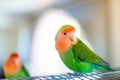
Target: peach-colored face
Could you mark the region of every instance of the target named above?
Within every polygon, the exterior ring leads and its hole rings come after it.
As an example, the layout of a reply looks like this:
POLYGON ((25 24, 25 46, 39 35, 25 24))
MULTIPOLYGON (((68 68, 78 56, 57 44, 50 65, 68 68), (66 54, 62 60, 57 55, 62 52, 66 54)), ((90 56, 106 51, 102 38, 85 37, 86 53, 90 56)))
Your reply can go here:
POLYGON ((5 71, 10 73, 14 73, 18 71, 21 67, 21 65, 20 58, 18 54, 12 54, 8 60, 7 61, 5 65, 5 71))
POLYGON ((61 53, 62 53, 68 49, 73 45, 76 44, 77 40, 76 36, 75 35, 75 28, 71 26, 71 27, 68 28, 63 30, 63 31, 60 32, 59 37, 56 43, 56 49, 61 53))

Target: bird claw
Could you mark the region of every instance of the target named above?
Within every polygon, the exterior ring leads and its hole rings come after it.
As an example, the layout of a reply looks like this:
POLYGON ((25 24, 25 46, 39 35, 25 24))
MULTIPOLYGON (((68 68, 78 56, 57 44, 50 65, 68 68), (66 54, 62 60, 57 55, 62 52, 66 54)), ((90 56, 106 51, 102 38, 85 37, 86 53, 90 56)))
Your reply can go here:
POLYGON ((68 71, 67 75, 72 76, 80 76, 84 74, 77 72, 73 73, 69 73, 68 71))
POLYGON ((74 74, 69 72, 67 74, 68 76, 72 76, 74 74))
POLYGON ((75 72, 73 75, 75 76, 79 76, 83 75, 83 74, 79 72, 75 72))

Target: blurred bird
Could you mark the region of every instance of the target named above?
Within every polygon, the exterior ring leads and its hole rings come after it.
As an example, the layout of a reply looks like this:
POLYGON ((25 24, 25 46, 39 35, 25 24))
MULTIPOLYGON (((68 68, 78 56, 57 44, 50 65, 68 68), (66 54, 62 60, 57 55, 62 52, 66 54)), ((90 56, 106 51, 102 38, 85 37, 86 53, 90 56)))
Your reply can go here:
POLYGON ((64 63, 67 67, 75 72, 86 73, 92 72, 95 71, 115 71, 108 66, 110 65, 98 56, 79 39, 75 36, 75 32, 76 32, 74 27, 70 25, 63 25, 58 31, 55 38, 55 42, 56 42, 55 46, 57 50, 59 53, 60 57, 64 63))
POLYGON ((19 54, 15 53, 12 53, 4 65, 3 68, 5 76, 5 78, 16 78, 25 77, 29 77, 30 76, 28 72, 25 67, 21 62, 19 54))

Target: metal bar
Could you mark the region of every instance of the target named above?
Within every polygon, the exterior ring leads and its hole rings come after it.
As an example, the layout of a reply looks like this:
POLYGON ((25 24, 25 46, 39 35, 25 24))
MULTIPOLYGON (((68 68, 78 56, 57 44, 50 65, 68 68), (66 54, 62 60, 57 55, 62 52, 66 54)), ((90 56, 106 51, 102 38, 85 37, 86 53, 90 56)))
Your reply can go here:
POLYGON ((14 79, 16 78, 8 79, 6 80, 27 80, 25 79, 30 80, 120 80, 120 71, 114 71, 112 72, 96 72, 84 74, 78 73, 69 73, 65 74, 55 75, 41 76, 31 77, 24 78, 20 78, 14 79))

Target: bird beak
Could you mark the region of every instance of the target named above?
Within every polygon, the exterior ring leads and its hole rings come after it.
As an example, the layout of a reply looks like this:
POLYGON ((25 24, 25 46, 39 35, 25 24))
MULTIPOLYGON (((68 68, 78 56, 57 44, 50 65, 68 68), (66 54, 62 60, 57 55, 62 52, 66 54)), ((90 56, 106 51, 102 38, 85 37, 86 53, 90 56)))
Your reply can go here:
POLYGON ((69 37, 72 42, 73 45, 77 43, 77 38, 74 33, 69 36, 71 37, 69 37))
POLYGON ((18 60, 16 58, 13 63, 15 64, 16 67, 18 64, 18 60))
POLYGON ((76 36, 74 35, 76 34, 71 34, 69 38, 70 38, 71 41, 75 41, 76 36))

